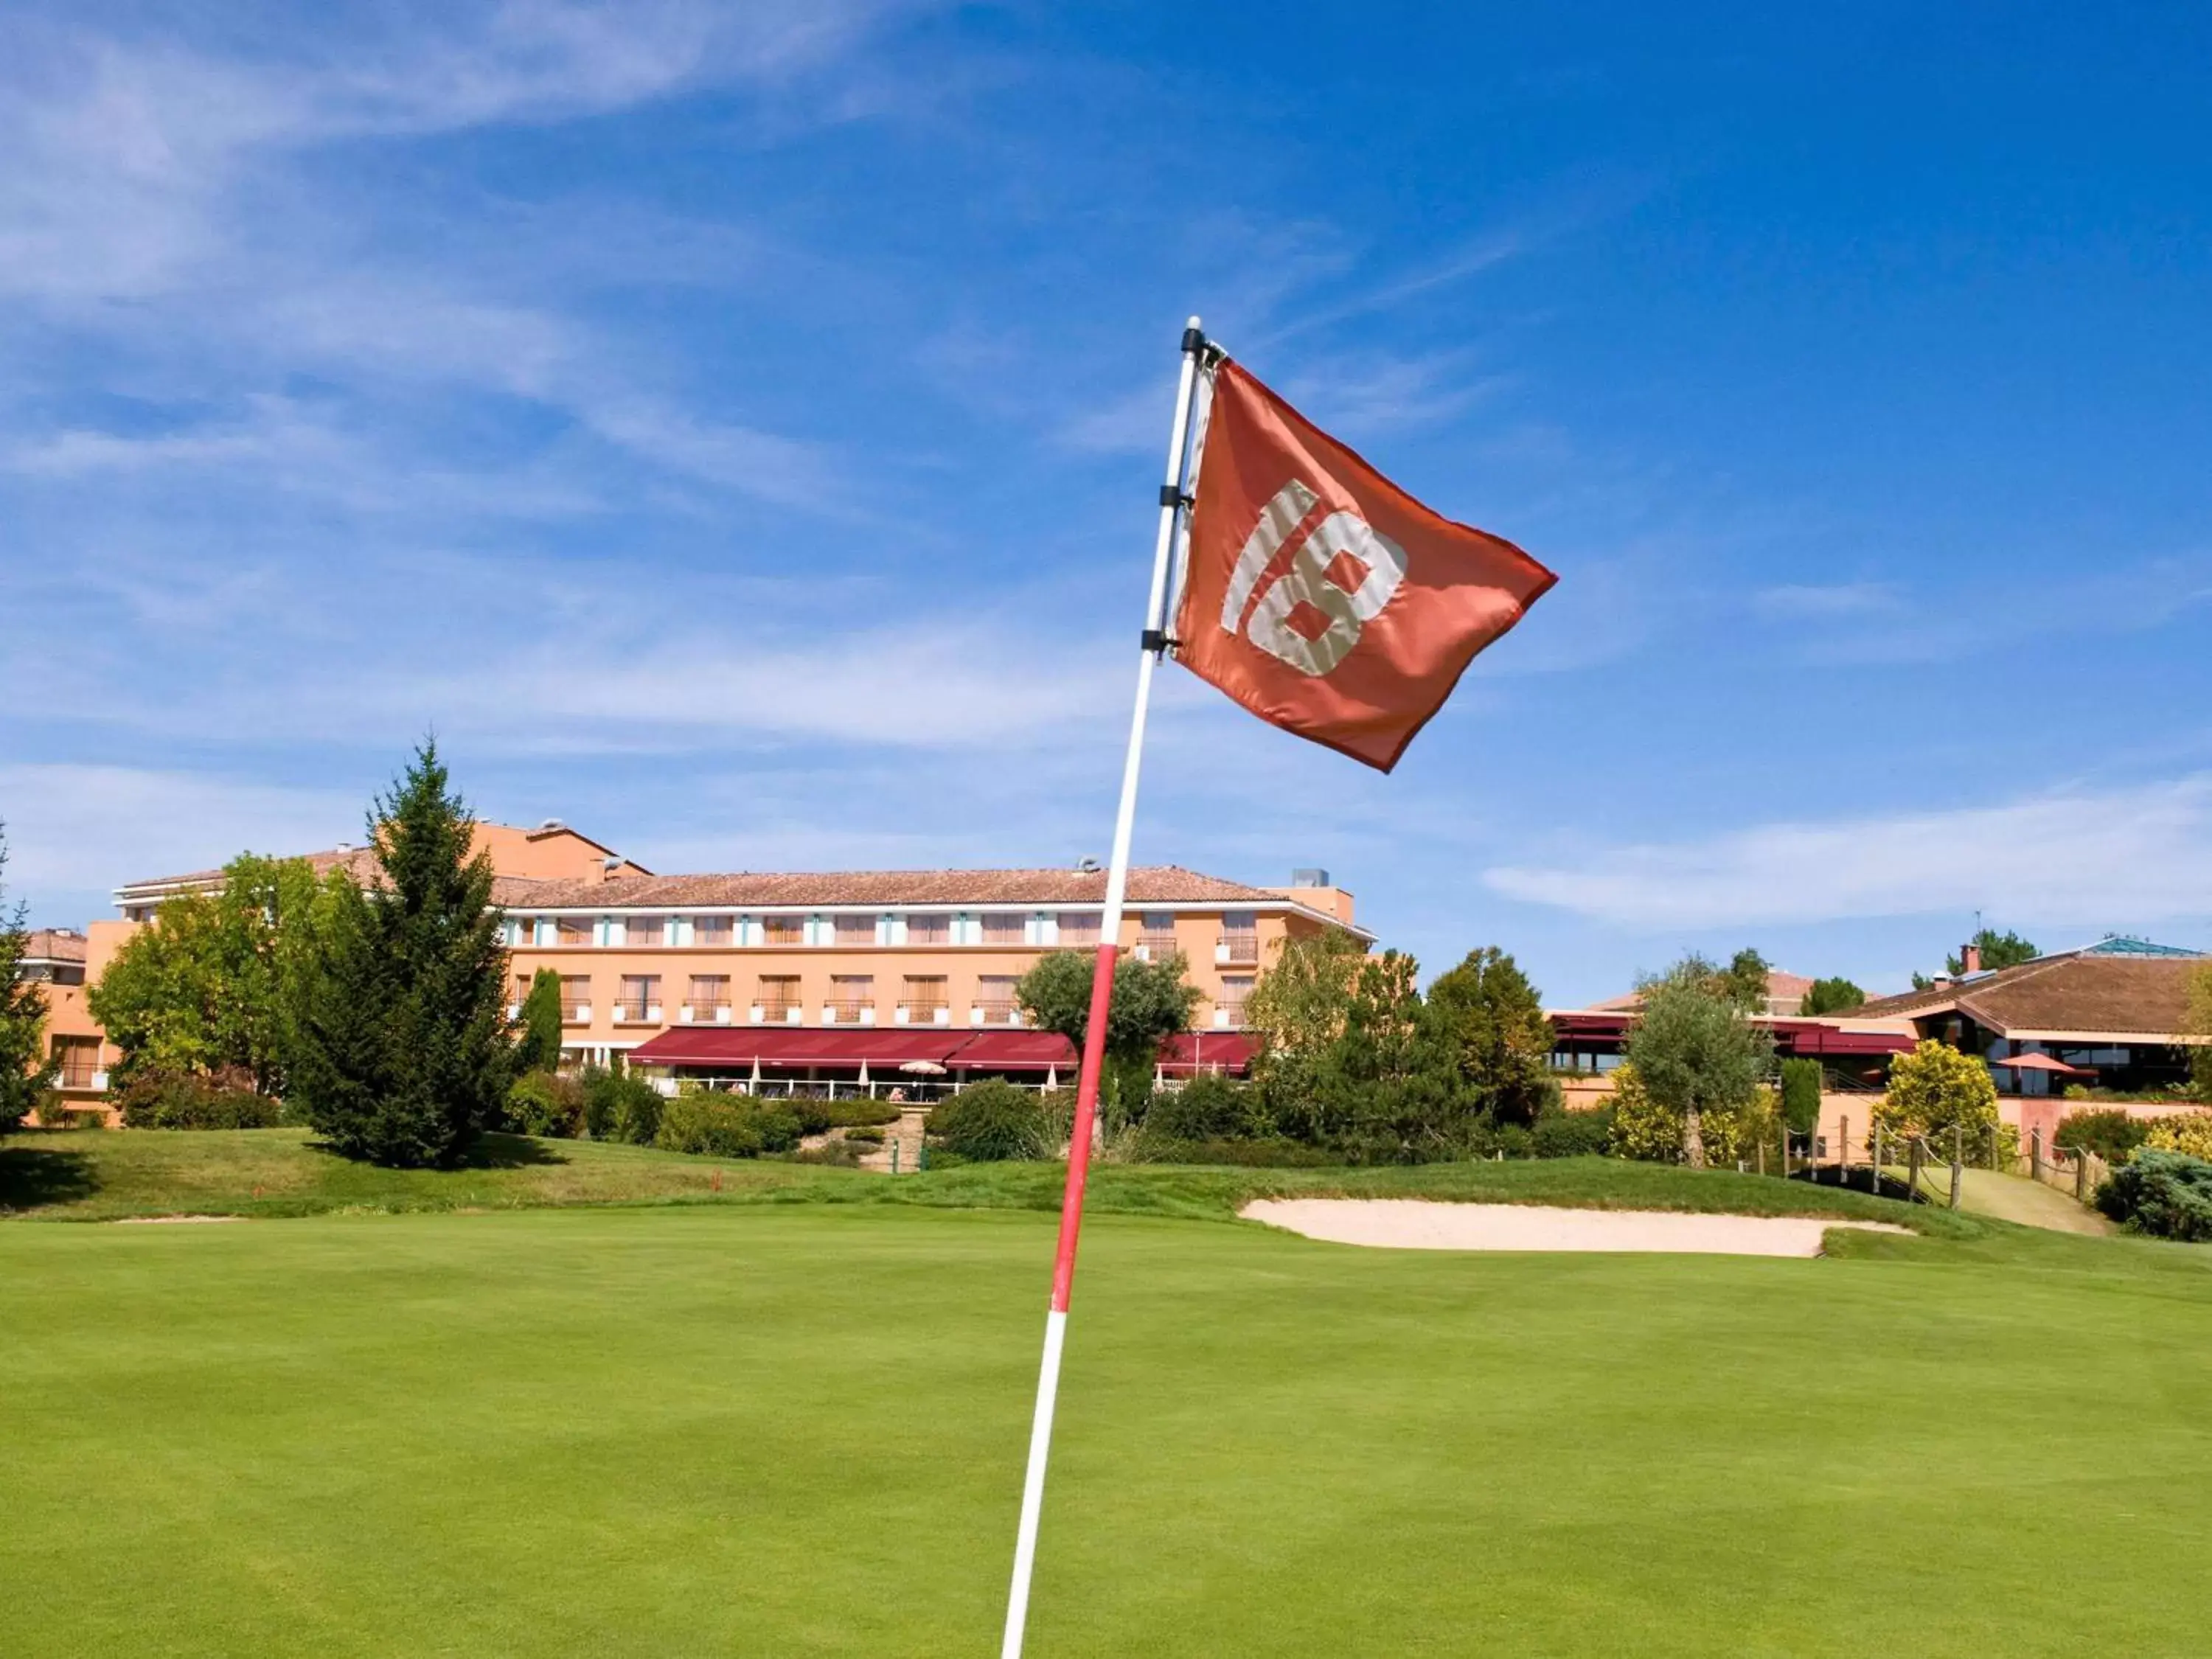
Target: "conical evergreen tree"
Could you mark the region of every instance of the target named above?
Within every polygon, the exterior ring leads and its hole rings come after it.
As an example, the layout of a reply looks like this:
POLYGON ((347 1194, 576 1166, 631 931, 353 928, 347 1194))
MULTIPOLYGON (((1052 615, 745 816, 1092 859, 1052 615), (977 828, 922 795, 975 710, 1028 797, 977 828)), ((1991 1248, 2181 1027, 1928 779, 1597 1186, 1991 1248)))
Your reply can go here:
POLYGON ((453 793, 434 742, 426 742, 388 797, 376 802, 369 826, 380 874, 367 889, 340 879, 319 915, 321 931, 299 1011, 292 1104, 343 1155, 393 1166, 450 1165, 463 1157, 483 1131, 498 1121, 514 1066, 503 1013, 507 963, 490 896, 493 875, 485 855, 469 856, 474 821, 453 793))
POLYGON ((516 1063, 518 1071, 553 1070, 558 1067, 562 1045, 562 1002, 559 975, 552 969, 540 968, 536 971, 520 1010, 516 1063))

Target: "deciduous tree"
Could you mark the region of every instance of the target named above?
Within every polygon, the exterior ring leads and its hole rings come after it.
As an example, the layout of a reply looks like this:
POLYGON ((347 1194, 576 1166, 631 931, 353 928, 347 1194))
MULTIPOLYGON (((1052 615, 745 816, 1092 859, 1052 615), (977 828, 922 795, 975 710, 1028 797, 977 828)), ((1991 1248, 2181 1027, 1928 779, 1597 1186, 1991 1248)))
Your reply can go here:
POLYGON ((283 1093, 297 985, 309 948, 307 918, 318 889, 306 860, 270 859, 246 854, 225 866, 221 887, 212 894, 184 894, 165 902, 152 921, 126 940, 88 994, 88 1006, 122 1053, 113 1073, 119 1085, 143 1073, 226 1074, 268 1096, 283 1093))
MULTIPOLYGON (((11 910, 0 909, 0 1133, 11 1132, 46 1100, 58 1071, 58 1061, 46 1051, 44 1032, 49 1008, 42 986, 21 976, 29 943, 25 908, 19 904, 11 910)), ((7 857, 4 827, 0 825, 0 877, 4 877, 7 857)), ((4 899, 4 883, 0 881, 0 899, 4 899)))
POLYGON ((1685 958, 1665 975, 1640 983, 1641 1012, 1627 1039, 1626 1054, 1655 1103, 1681 1118, 1683 1160, 1693 1168, 1704 1168, 1706 1159, 1702 1120, 1706 1112, 1741 1112, 1750 1108, 1771 1062, 1771 1042, 1764 1031, 1751 1024, 1746 1008, 1720 988, 1721 974, 1708 962, 1693 955, 1685 958))
POLYGON ((1499 1124, 1533 1125, 1553 1091, 1547 1073, 1553 1035, 1538 993, 1509 954, 1494 946, 1475 950, 1431 984, 1425 997, 1429 1015, 1475 1105, 1499 1124))
MULTIPOLYGON (((1179 953, 1149 962, 1124 954, 1117 958, 1109 1000, 1105 1045, 1104 1098, 1110 1117, 1134 1114, 1147 1091, 1162 1041, 1187 1028, 1200 994, 1187 980, 1185 962, 1179 953)), ((1087 1037, 1096 952, 1064 949, 1042 956, 1016 985, 1016 998, 1032 1024, 1065 1036, 1080 1054, 1087 1037)))
POLYGON ((1892 1062, 1887 1091, 1871 1112, 1874 1121, 1887 1132, 1902 1136, 1948 1134, 1954 1126, 1963 1130, 1970 1145, 1998 1122, 1997 1093, 1986 1062, 1931 1039, 1920 1042, 1912 1052, 1897 1056, 1892 1062))

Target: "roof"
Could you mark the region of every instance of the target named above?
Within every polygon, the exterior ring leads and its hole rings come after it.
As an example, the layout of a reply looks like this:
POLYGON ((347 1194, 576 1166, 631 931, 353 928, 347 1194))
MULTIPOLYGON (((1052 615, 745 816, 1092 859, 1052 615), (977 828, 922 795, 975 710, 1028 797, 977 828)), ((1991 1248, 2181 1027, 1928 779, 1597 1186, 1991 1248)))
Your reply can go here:
POLYGON ((2176 1038, 2185 1030, 2190 980, 2206 965, 2202 957, 2112 955, 2094 949, 2046 957, 1869 1003, 1847 1016, 1852 1021, 1930 1018, 1956 1010, 1997 1035, 2049 1032, 2176 1038))
POLYGON ((22 961, 83 963, 86 960, 87 942, 83 934, 69 930, 53 929, 36 929, 28 933, 22 961))
POLYGON ((2186 948, 2163 945, 2134 936, 2110 934, 2079 954, 2103 957, 2116 956, 2202 959, 2205 953, 2186 948))
MULTIPOLYGON (((676 875, 502 884, 501 902, 514 906, 592 909, 724 907, 734 909, 799 908, 872 909, 884 907, 1010 904, 1091 906, 1103 903, 1107 877, 1103 871, 1044 868, 676 875)), ((1127 902, 1134 908, 1154 903, 1221 903, 1276 908, 1292 902, 1285 895, 1170 866, 1133 867, 1128 872, 1127 902)))
MULTIPOLYGON (((619 857, 601 843, 563 823, 551 821, 534 829, 479 822, 477 849, 491 854, 495 870, 507 852, 555 840, 573 841, 606 857, 619 857)), ((318 879, 340 866, 364 886, 380 880, 380 869, 373 847, 350 845, 295 856, 307 862, 318 879)), ((221 867, 128 882, 116 890, 122 901, 163 896, 174 892, 220 888, 224 873, 221 867)), ((500 881, 531 881, 529 877, 501 875, 500 881)), ((641 875, 647 873, 633 861, 623 860, 630 870, 641 875)))

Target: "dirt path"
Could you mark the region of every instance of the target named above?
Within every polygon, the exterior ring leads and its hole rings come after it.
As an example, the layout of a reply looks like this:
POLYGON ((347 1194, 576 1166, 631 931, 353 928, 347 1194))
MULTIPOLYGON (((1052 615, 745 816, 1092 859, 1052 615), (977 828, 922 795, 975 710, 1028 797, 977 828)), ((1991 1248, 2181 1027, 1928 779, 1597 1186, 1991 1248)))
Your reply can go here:
POLYGON ((2099 1213, 2075 1202, 2070 1196, 2029 1178, 1986 1170, 1964 1170, 1960 1200, 1965 1210, 2046 1230, 2101 1236, 2116 1231, 2112 1223, 2099 1213))
POLYGON ((1643 1211, 1618 1211, 1404 1200, 1255 1200, 1239 1212, 1242 1216, 1328 1242, 1398 1249, 1509 1251, 1581 1251, 1733 1254, 1811 1257, 1820 1254, 1825 1231, 1837 1226, 1905 1234, 1911 1230, 1884 1223, 1643 1211))

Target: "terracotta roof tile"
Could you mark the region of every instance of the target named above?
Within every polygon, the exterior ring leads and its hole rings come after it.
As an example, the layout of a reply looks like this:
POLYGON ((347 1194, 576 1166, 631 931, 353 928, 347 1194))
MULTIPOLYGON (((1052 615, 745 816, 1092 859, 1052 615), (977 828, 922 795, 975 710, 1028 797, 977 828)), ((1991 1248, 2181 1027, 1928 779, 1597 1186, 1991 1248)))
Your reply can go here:
POLYGON ((1935 988, 1872 1001, 1846 1017, 1856 1020, 1919 1018, 1955 1007, 1996 1031, 2039 1030, 2173 1035, 2185 1024, 2190 979, 2207 966, 2204 959, 2107 957, 2071 954, 2043 958, 1935 988))
POLYGON ((81 963, 86 961, 87 940, 82 933, 66 930, 36 929, 28 933, 25 957, 27 960, 81 963))
MULTIPOLYGON (((706 874, 558 881, 501 880, 495 896, 509 908, 648 908, 723 906, 736 908, 783 907, 875 908, 904 905, 1029 904, 1042 906, 1100 904, 1104 897, 1105 872, 1050 869, 706 874)), ((1133 908, 1152 903, 1281 904, 1284 896, 1175 866, 1136 866, 1129 871, 1127 900, 1133 908)))

